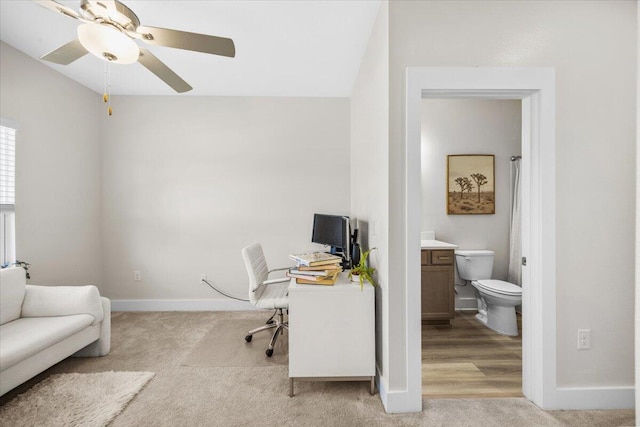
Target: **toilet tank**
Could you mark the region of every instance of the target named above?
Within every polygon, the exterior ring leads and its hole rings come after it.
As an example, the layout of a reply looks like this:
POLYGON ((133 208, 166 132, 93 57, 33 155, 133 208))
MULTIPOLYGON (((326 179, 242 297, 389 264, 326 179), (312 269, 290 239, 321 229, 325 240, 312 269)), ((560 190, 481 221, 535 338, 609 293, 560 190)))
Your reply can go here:
POLYGON ((456 250, 455 252, 457 269, 459 277, 464 280, 476 280, 491 279, 494 256, 494 252, 490 250, 456 250))

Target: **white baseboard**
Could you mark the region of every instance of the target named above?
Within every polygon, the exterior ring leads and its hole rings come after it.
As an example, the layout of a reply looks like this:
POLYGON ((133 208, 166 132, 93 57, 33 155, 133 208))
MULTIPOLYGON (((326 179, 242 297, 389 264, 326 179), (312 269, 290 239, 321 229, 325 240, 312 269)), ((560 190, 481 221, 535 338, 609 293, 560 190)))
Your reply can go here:
POLYGON ((573 410, 595 410, 618 409, 631 409, 635 408, 635 390, 634 386, 622 386, 618 387, 592 387, 556 388, 556 397, 550 407, 545 406, 543 409, 548 410, 554 409, 573 410))
POLYGON ((111 305, 112 311, 212 311, 240 311, 255 310, 255 307, 249 302, 227 299, 215 299, 211 300, 111 300, 111 305))
POLYGON ((406 390, 394 391, 390 391, 385 378, 380 374, 380 370, 376 366, 377 374, 376 379, 378 384, 378 388, 383 405, 387 413, 407 413, 422 412, 422 397, 420 396, 418 401, 414 398, 412 398, 406 390))

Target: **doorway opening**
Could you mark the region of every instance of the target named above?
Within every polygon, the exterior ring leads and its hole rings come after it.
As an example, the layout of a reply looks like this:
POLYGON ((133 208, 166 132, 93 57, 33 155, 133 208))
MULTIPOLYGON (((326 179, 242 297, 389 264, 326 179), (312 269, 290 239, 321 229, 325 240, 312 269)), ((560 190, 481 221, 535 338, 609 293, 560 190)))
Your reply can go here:
POLYGON ((421 188, 422 194, 421 227, 422 396, 428 398, 522 397, 522 344, 521 315, 516 315, 515 301, 521 298, 521 289, 507 284, 521 285, 520 272, 521 245, 519 237, 519 165, 522 147, 521 100, 423 98, 421 120, 421 188), (473 263, 467 256, 457 259, 456 255, 471 250, 491 251, 490 255, 480 257, 484 270, 471 279, 493 279, 502 282, 488 282, 511 288, 509 296, 493 296, 492 304, 498 302, 511 312, 499 326, 500 333, 486 325, 487 308, 484 300, 478 301, 478 291, 471 281, 461 278, 457 266, 473 263), (447 242, 451 246, 439 247, 440 242, 447 242))
POLYGON ((407 396, 413 403, 421 397, 422 378, 421 345, 420 233, 421 229, 420 216, 422 201, 420 173, 421 103, 423 98, 468 98, 521 100, 522 107, 522 256, 528 258, 527 266, 522 268, 522 283, 523 289, 522 314, 522 389, 524 396, 543 408, 552 407, 556 399, 556 303, 555 252, 555 84, 554 69, 547 68, 410 67, 406 75, 406 148, 403 160, 406 186, 405 223, 405 254, 407 349, 407 396))

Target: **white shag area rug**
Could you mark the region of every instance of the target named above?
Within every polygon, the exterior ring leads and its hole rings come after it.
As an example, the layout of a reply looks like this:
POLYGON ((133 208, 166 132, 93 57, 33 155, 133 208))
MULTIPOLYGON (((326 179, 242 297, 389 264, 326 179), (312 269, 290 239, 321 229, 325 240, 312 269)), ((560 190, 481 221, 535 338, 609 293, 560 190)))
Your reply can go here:
POLYGON ((110 372, 84 374, 76 373, 59 374, 53 375, 12 400, 0 408, 0 425, 18 427, 37 426, 44 427, 65 426, 100 427, 105 426, 126 407, 126 406, 155 375, 151 372, 110 372))

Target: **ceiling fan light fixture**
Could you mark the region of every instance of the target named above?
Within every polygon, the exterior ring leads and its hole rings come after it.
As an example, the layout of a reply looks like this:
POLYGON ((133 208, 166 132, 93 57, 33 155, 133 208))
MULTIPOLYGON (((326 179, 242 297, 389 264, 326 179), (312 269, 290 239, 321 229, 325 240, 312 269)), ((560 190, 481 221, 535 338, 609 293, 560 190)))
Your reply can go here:
POLYGON ((105 24, 94 24, 91 23, 78 26, 78 38, 83 47, 92 54, 104 60, 115 63, 124 64, 130 64, 136 62, 138 59, 140 51, 138 45, 130 38, 118 30, 105 24))

